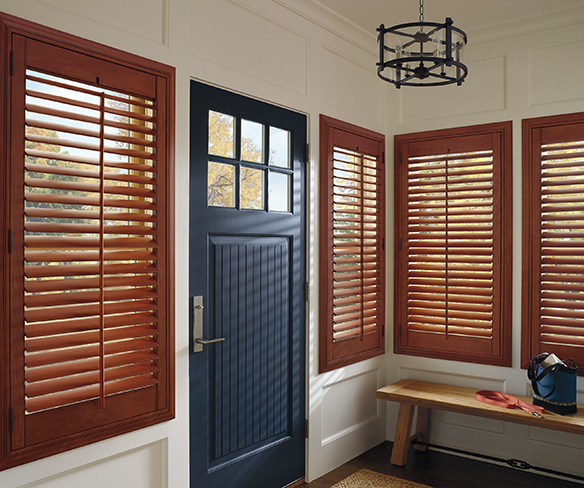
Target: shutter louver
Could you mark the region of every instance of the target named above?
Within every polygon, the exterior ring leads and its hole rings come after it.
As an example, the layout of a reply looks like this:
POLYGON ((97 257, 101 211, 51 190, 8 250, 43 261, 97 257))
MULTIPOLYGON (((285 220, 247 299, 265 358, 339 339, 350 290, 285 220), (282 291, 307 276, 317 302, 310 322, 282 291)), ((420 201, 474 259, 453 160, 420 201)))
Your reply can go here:
POLYGON ((408 279, 407 297, 408 303, 408 327, 410 331, 492 338, 493 326, 493 166, 492 151, 437 155, 412 158, 408 160, 408 255, 407 259, 408 279))
POLYGON ((378 287, 376 258, 378 251, 378 238, 380 234, 379 209, 381 195, 380 190, 378 162, 375 158, 336 147, 334 151, 333 174, 333 244, 332 249, 333 269, 333 342, 358 337, 377 332, 382 321, 378 304, 381 291, 378 287))
POLYGON ((541 144, 541 235, 540 239, 541 251, 540 282, 540 343, 542 348, 564 355, 574 356, 573 346, 580 347, 584 346, 584 139, 571 142, 541 144))
POLYGON ((25 409, 30 414, 95 399, 105 406, 109 395, 155 386, 158 382, 158 302, 156 133, 157 111, 154 102, 27 69, 26 76, 25 192, 24 218, 25 358, 25 409))

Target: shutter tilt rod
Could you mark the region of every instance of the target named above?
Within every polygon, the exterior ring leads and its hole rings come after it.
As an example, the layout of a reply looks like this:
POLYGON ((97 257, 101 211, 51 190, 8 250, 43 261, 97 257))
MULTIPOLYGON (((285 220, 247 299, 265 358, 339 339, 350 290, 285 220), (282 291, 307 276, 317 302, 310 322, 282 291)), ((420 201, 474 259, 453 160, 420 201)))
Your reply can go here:
POLYGON ((419 445, 456 453, 487 460, 501 463, 505 463, 514 468, 525 470, 529 470, 530 469, 557 476, 576 480, 584 483, 584 477, 540 467, 530 465, 530 464, 524 461, 516 459, 504 459, 454 448, 446 447, 420 441, 416 439, 412 439, 411 445, 419 445))

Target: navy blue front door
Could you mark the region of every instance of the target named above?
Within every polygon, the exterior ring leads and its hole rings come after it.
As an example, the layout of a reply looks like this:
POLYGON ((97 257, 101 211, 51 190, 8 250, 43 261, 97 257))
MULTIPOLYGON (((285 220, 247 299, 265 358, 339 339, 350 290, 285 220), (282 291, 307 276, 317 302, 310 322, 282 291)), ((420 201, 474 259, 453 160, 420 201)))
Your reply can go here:
POLYGON ((190 387, 190 454, 191 488, 280 488, 304 477, 305 461, 304 421, 305 417, 305 193, 306 116, 199 83, 191 81, 189 278, 191 342, 189 367, 190 387))

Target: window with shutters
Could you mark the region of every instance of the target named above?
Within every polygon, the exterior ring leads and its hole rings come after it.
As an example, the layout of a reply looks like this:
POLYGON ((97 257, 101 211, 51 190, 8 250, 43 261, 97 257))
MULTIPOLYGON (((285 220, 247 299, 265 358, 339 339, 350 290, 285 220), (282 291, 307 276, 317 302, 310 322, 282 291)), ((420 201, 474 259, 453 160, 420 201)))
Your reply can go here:
POLYGON ((2 335, 5 353, 2 362, 3 452, 0 468, 5 468, 173 418, 173 250, 171 194, 172 168, 170 148, 173 138, 172 110, 174 69, 7 16, 2 17, 10 38, 4 56, 11 59, 11 71, 3 88, 11 103, 2 127, 7 142, 2 177, 5 236, 9 236, 2 263, 4 312, 2 335))
POLYGON ((511 122, 395 136, 395 353, 500 365, 511 365, 511 171, 511 122))
POLYGON ((385 193, 384 136, 322 115, 320 119, 320 144, 321 148, 320 169, 320 302, 320 372, 333 369, 384 353, 385 293, 385 193))
POLYGON ((584 113, 523 120, 523 212, 522 355, 522 363, 526 368, 532 357, 541 352, 552 352, 562 358, 573 358, 580 367, 580 375, 584 370, 584 113))

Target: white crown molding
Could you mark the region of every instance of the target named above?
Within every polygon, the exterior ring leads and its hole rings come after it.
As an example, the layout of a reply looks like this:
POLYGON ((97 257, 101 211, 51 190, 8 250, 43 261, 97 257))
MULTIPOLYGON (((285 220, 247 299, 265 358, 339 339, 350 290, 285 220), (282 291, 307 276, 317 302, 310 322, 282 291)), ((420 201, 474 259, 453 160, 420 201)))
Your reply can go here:
MULTIPOLYGON (((528 15, 521 19, 493 24, 470 30, 466 30, 469 38, 469 44, 477 45, 490 42, 528 35, 540 32, 584 23, 584 5, 555 10, 552 9, 544 14, 528 15)), ((377 51, 376 33, 368 31, 317 0, 271 0, 275 3, 291 11, 327 31, 366 51, 376 55, 377 51)))

